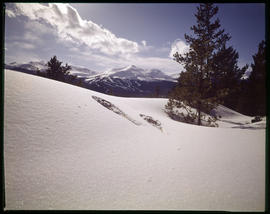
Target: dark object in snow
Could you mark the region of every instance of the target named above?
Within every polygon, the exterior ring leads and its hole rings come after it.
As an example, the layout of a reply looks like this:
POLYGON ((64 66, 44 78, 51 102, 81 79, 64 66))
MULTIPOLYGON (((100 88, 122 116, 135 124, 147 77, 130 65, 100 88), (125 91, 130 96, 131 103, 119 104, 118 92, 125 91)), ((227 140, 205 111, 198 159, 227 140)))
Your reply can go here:
POLYGON ((252 123, 263 121, 262 120, 260 116, 255 116, 255 118, 251 120, 251 124, 252 123))
POLYGON ((131 118, 127 115, 121 110, 110 102, 101 98, 94 96, 92 96, 92 98, 105 107, 110 110, 117 114, 122 116, 124 117, 133 123, 137 125, 141 125, 141 123, 140 123, 135 120, 131 118))
POLYGON ((151 124, 162 131, 162 129, 160 121, 156 120, 154 120, 151 116, 143 115, 145 114, 140 114, 141 117, 149 123, 151 124))

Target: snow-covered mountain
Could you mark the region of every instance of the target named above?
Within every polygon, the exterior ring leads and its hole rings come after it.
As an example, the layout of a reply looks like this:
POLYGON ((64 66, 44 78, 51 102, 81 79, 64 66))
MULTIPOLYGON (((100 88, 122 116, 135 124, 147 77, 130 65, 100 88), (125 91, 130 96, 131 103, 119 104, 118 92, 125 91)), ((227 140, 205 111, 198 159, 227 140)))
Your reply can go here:
POLYGON ((94 77, 89 78, 89 80, 95 79, 96 77, 103 78, 113 78, 133 80, 150 81, 163 81, 161 80, 168 81, 173 81, 173 78, 165 74, 161 71, 157 69, 150 69, 146 70, 135 66, 136 65, 132 65, 122 68, 115 68, 98 75, 94 77))
POLYGON ((126 98, 111 96, 49 79, 5 69, 4 126, 4 167, 6 210, 13 210, 95 210, 99 209, 120 210, 186 210, 263 211, 265 206, 265 121, 251 124, 251 118, 221 106, 216 111, 223 121, 218 120, 219 128, 202 127, 174 121, 164 112, 164 106, 168 100, 164 98, 126 98))
MULTIPOLYGON (((80 66, 70 65, 72 69, 70 70, 70 74, 75 75, 83 81, 83 87, 100 92, 113 94, 119 96, 131 96, 135 97, 148 96, 167 96, 168 92, 176 85, 176 81, 174 77, 165 74, 158 69, 145 69, 139 68, 134 65, 128 66, 121 68, 115 68, 108 71, 102 73, 98 73, 87 68, 80 66)), ((20 71, 25 73, 36 74, 38 68, 43 73, 47 68, 46 63, 43 61, 32 62, 27 63, 19 63, 13 62, 5 65, 5 68, 20 71)))
POLYGON ((31 61, 28 63, 21 63, 13 62, 9 64, 8 65, 10 66, 22 68, 30 70, 36 70, 38 69, 42 71, 46 70, 47 66, 46 68, 46 62, 44 61, 31 61))
POLYGON ((88 78, 92 76, 97 74, 97 72, 84 67, 72 65, 71 66, 70 74, 76 75, 79 78, 88 78))
POLYGON ((111 93, 115 95, 134 96, 150 96, 158 93, 160 95, 166 95, 172 87, 176 85, 176 81, 170 76, 165 74, 161 71, 157 69, 145 69, 139 68, 134 65, 130 65, 122 68, 118 68, 112 69, 103 73, 95 75, 85 80, 88 85, 90 89, 95 90, 100 92, 111 93))
POLYGON ((42 72, 43 72, 47 69, 46 62, 44 61, 31 61, 27 63, 10 62, 12 63, 5 64, 5 68, 10 69, 11 69, 27 73, 36 74, 36 72, 38 69, 42 72))
POLYGON ((124 80, 126 79, 131 80, 150 81, 173 81, 172 77, 165 74, 163 72, 158 69, 150 69, 146 70, 135 66, 136 65, 132 65, 122 68, 115 68, 105 72, 92 77, 87 80, 92 80, 98 78, 112 78, 116 79, 116 78, 124 80))
MULTIPOLYGON (((5 68, 10 69, 21 71, 28 73, 36 74, 37 69, 38 69, 42 72, 43 72, 47 69, 46 62, 44 61, 31 61, 28 63, 21 63, 13 62, 6 64, 5 63, 5 68)), ((70 65, 71 67, 70 74, 76 75, 77 77, 82 78, 88 78, 93 75, 97 74, 97 72, 90 70, 87 68, 79 66, 71 65, 70 65)))

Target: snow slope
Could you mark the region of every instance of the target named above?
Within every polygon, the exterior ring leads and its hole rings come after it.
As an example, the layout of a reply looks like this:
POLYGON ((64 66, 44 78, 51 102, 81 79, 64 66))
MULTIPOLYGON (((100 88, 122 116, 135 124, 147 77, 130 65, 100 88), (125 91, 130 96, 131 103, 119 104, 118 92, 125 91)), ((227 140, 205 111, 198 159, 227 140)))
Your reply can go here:
MULTIPOLYGON (((7 210, 34 210, 50 209, 79 210, 90 209, 185 210, 263 211, 265 203, 265 129, 249 129, 231 128, 236 125, 221 121, 221 128, 211 128, 185 124, 171 120, 164 112, 165 99, 135 98, 122 98, 107 95, 59 82, 10 70, 5 70, 4 154, 6 205, 7 210), (107 107, 111 105, 115 111, 124 112, 129 119, 108 109, 96 100, 106 100, 107 107), (147 115, 160 122, 162 130, 144 120, 147 115)), ((232 121, 234 116, 230 115, 232 121)))

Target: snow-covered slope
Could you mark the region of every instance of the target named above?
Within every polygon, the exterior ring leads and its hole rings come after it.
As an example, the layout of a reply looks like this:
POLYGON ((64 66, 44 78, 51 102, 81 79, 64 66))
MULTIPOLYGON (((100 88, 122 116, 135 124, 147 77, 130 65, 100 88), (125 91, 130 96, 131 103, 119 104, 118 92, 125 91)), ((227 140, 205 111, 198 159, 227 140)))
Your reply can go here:
MULTIPOLYGON (((265 129, 230 129, 228 123, 223 121, 220 128, 211 128, 185 124, 171 120, 163 110, 167 99, 123 98, 110 96, 52 80, 9 70, 5 70, 4 136, 4 153, 6 209, 56 209, 81 209, 102 209, 201 210, 254 211, 264 211, 265 187, 265 129), (227 128, 221 127, 226 123, 227 128)), ((223 117, 231 111, 223 108, 223 117)))
POLYGON ((213 110, 213 112, 219 119, 219 123, 218 121, 219 126, 226 127, 231 127, 233 128, 243 126, 247 124, 250 124, 253 118, 249 116, 246 116, 228 108, 224 106, 218 106, 216 110, 213 110))

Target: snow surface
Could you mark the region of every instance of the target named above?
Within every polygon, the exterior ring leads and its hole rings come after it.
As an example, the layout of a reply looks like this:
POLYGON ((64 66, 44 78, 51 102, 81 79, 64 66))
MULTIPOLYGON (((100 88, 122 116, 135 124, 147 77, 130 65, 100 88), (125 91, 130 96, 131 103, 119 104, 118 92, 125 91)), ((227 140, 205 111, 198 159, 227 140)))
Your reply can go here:
POLYGON ((263 211, 265 206, 265 128, 253 129, 254 124, 248 124, 252 128, 232 128, 236 119, 242 125, 249 118, 222 107, 219 113, 223 115, 219 128, 202 127, 178 122, 170 119, 163 109, 168 99, 140 98, 123 98, 110 96, 67 84, 10 70, 5 70, 4 138, 4 156, 6 203, 6 210, 33 210, 54 209, 75 210, 96 209, 177 210, 215 210, 238 211, 263 211), (98 97, 111 103, 127 115, 142 125, 137 125, 101 105, 92 96, 98 97), (160 122, 162 131, 147 122, 140 114, 146 115, 160 122))

